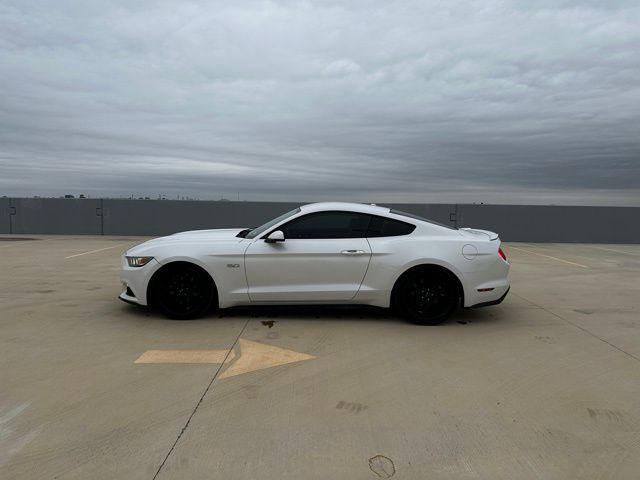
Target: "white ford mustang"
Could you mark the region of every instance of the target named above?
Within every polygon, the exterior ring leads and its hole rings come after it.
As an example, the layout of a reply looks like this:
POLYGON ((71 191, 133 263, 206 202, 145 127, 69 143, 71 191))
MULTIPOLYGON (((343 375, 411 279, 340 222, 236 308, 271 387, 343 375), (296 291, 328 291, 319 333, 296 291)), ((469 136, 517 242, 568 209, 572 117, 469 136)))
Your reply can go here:
POLYGON ((459 305, 466 307, 492 305, 502 302, 510 287, 507 278, 509 267, 497 234, 484 230, 451 228, 420 217, 379 206, 350 203, 317 203, 300 207, 253 229, 222 229, 185 232, 151 240, 131 248, 123 255, 121 277, 124 292, 119 297, 126 302, 157 307, 171 318, 186 319, 205 315, 210 309, 244 305, 289 304, 360 304, 394 308, 411 321, 422 324, 442 323, 459 305))

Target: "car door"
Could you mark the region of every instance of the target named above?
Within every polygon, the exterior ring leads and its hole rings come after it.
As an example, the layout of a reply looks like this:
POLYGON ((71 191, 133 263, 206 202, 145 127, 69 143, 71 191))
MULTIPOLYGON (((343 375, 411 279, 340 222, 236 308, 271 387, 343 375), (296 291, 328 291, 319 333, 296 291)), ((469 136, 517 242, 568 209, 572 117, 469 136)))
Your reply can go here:
POLYGON ((371 255, 371 250, 365 236, 370 216, 362 213, 337 211, 312 212, 298 217, 275 229, 284 232, 285 241, 267 244, 264 239, 270 232, 250 244, 245 254, 245 264, 250 300, 254 302, 325 302, 350 300, 356 295, 366 273, 371 255))

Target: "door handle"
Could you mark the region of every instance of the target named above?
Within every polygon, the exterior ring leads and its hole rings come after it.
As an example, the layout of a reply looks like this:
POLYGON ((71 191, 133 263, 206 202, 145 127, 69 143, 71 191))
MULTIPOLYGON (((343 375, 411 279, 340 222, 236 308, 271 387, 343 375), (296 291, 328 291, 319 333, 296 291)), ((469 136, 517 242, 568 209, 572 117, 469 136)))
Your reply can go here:
POLYGON ((365 254, 365 251, 361 250, 342 250, 340 253, 343 255, 361 255, 365 254))

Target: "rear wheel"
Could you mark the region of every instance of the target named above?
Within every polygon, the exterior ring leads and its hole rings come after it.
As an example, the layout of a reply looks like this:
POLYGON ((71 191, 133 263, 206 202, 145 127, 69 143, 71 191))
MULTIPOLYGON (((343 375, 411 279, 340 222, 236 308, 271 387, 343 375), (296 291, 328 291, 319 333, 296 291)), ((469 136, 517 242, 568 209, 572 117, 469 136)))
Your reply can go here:
POLYGON ((457 279, 448 271, 442 268, 433 268, 425 267, 410 271, 403 275, 394 289, 394 306, 399 313, 414 323, 424 325, 436 325, 441 323, 451 315, 459 305, 460 295, 457 279))
POLYGON ((188 263, 177 262, 167 265, 157 272, 152 279, 150 286, 150 297, 152 306, 158 307, 166 316, 175 319, 191 319, 203 316, 210 310, 216 298, 215 286, 209 274, 198 266, 188 263))

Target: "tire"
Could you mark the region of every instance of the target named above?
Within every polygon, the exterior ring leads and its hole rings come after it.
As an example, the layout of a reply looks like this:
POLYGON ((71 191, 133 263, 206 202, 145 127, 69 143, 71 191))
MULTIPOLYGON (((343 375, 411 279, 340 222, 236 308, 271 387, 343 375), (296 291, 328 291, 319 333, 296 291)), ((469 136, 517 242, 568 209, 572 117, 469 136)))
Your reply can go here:
POLYGON ((442 268, 430 268, 420 268, 410 271, 403 275, 394 289, 393 303, 396 310, 404 317, 416 324, 423 325, 437 325, 445 321, 456 309, 460 303, 460 291, 457 279, 448 271, 442 268))
POLYGON ((201 268, 193 264, 178 262, 166 265, 154 275, 150 284, 150 293, 151 305, 160 309, 168 318, 181 320, 200 318, 210 311, 214 302, 217 298, 215 286, 209 274, 201 268))

